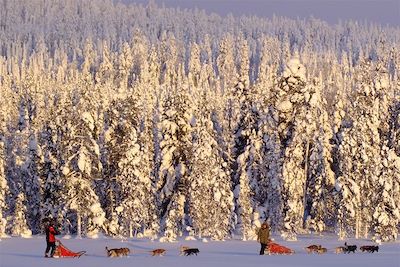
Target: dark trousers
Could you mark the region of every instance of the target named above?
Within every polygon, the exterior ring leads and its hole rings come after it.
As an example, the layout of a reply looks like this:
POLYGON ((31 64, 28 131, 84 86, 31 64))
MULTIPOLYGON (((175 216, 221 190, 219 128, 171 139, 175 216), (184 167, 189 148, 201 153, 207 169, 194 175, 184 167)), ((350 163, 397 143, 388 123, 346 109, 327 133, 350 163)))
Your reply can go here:
POLYGON ((267 246, 267 244, 259 243, 261 244, 260 255, 264 255, 265 250, 267 246))
POLYGON ((56 243, 54 242, 48 242, 47 240, 47 245, 45 253, 47 255, 51 248, 50 257, 53 257, 55 251, 56 245, 56 243))

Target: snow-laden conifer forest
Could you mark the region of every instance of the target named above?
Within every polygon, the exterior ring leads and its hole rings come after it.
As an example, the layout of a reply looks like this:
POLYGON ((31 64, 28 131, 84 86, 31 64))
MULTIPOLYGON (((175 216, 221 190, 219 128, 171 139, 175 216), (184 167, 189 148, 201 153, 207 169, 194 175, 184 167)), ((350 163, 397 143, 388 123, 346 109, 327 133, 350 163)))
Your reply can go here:
POLYGON ((0 0, 0 235, 28 236, 43 233, 42 218, 55 217, 63 233, 80 236, 144 236, 172 240, 184 235, 220 240, 238 236, 246 240, 253 239, 261 222, 267 219, 273 231, 288 240, 296 240, 297 234, 326 232, 336 233, 340 238, 359 237, 388 241, 397 239, 400 218, 400 29, 350 21, 331 26, 317 19, 295 20, 279 17, 271 18, 220 16, 199 10, 185 10, 160 7, 151 2, 146 6, 133 4, 127 5, 109 0, 0 0))

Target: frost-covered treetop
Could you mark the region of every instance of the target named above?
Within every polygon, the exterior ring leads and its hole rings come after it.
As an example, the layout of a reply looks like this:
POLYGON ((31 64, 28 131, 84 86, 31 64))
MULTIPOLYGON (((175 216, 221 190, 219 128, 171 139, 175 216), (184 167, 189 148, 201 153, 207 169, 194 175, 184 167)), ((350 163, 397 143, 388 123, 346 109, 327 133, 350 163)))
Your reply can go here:
MULTIPOLYGON (((306 70, 303 64, 301 64, 300 59, 298 53, 296 53, 289 61, 286 65, 285 69, 283 73, 283 77, 289 78, 289 80, 291 76, 297 80, 304 81, 306 80, 306 70)), ((292 79, 292 80, 287 81, 296 84, 296 81, 292 79)))

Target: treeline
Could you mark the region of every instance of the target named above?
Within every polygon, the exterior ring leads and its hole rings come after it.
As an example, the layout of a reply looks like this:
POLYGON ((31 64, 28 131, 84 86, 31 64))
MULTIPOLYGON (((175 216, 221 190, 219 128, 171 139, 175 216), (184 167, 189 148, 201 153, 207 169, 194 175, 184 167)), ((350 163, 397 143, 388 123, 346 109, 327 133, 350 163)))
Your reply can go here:
POLYGON ((363 236, 385 241, 396 240, 399 228, 400 178, 400 69, 399 29, 348 22, 333 26, 315 19, 297 21, 275 17, 271 19, 209 15, 203 11, 160 8, 151 3, 146 6, 116 4, 108 0, 78 1, 1 1, 0 8, 0 234, 23 236, 42 233, 42 218, 55 217, 64 234, 95 236, 100 233, 115 236, 161 236, 169 241, 185 234, 221 240, 236 235, 251 240, 261 221, 268 220, 272 229, 287 239, 296 239, 296 234, 328 231, 337 233, 339 237, 363 236))

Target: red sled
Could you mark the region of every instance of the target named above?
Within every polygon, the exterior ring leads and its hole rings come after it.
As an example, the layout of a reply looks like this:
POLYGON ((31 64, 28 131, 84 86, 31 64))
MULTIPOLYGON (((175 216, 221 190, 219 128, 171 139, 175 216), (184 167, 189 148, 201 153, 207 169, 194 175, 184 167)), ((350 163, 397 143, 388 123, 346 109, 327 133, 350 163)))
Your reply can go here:
POLYGON ((67 257, 79 257, 85 254, 87 252, 85 251, 74 252, 70 250, 63 245, 60 240, 56 240, 56 247, 55 252, 53 256, 56 258, 67 257))
POLYGON ((290 255, 295 253, 294 250, 290 249, 286 247, 273 242, 269 242, 267 248, 266 247, 266 252, 271 255, 272 254, 286 255, 290 255))

